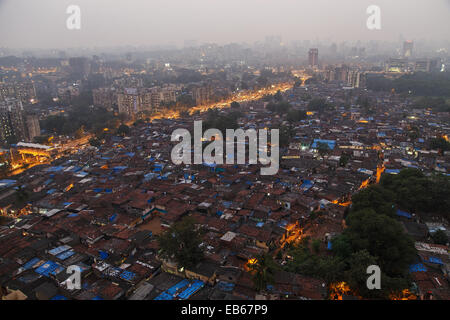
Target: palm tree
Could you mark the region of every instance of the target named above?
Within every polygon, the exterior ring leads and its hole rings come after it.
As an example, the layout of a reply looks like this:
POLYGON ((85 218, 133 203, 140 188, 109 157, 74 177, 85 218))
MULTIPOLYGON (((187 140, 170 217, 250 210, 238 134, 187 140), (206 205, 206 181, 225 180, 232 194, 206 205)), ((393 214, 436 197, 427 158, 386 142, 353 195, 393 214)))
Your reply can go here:
POLYGON ((266 289, 267 285, 274 282, 274 276, 275 272, 278 268, 272 257, 268 254, 264 254, 257 257, 257 258, 253 259, 249 266, 250 269, 253 274, 253 279, 256 290, 260 291, 266 289))

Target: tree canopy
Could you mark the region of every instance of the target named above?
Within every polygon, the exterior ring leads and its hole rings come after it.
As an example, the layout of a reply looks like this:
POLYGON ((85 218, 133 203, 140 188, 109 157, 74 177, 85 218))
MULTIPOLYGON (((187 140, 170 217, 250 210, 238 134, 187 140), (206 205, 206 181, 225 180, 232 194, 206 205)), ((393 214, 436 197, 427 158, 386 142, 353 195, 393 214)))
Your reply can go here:
POLYGON ((255 262, 250 264, 249 267, 253 274, 253 278, 255 289, 259 291, 265 290, 268 284, 272 284, 274 280, 274 276, 275 272, 279 269, 277 265, 274 261, 271 255, 267 254, 263 254, 256 257, 255 262))
POLYGON ((196 228, 194 220, 188 217, 186 217, 176 223, 165 232, 157 237, 160 248, 160 255, 167 259, 172 259, 177 263, 179 267, 193 267, 203 260, 203 249, 199 246, 202 242, 202 230, 196 228))
POLYGON ((394 197, 393 202, 403 209, 414 213, 417 212, 441 214, 448 219, 448 209, 450 206, 450 180, 448 176, 438 175, 427 177, 418 169, 404 169, 397 175, 384 175, 380 183, 381 187, 391 192, 394 197))

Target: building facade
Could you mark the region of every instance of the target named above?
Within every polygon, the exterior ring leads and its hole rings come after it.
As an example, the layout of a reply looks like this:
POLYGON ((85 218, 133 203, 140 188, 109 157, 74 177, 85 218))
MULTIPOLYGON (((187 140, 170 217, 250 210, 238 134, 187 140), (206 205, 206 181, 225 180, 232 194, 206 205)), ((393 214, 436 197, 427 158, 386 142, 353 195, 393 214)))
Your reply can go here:
POLYGON ((319 50, 316 48, 311 48, 309 51, 308 59, 309 61, 309 66, 315 68, 313 67, 318 67, 318 58, 319 50))
POLYGON ((20 99, 12 98, 8 98, 0 102, 0 136, 2 144, 6 144, 9 142, 21 140, 26 138, 26 134, 23 117, 23 107, 22 103, 20 99))

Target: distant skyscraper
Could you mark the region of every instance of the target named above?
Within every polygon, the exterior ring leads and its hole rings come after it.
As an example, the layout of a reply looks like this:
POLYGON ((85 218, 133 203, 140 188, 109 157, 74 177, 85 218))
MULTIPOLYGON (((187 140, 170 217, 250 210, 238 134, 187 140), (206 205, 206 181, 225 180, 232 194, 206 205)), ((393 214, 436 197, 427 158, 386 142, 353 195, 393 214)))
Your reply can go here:
POLYGON ((309 51, 309 66, 313 67, 317 67, 318 65, 318 54, 319 52, 317 48, 311 48, 309 51))
POLYGON ((4 144, 8 142, 15 140, 19 141, 25 138, 25 130, 23 118, 23 107, 22 102, 18 99, 6 99, 0 103, 0 143, 4 144))
POLYGON ((414 45, 413 41, 405 41, 403 44, 403 57, 406 58, 411 57, 413 53, 413 49, 414 45))
POLYGON ((142 111, 141 106, 139 94, 137 89, 135 88, 126 88, 123 93, 119 93, 118 96, 118 109, 119 113, 123 113, 130 117, 131 118, 138 113, 142 111))
POLYGON ((32 142, 35 137, 40 135, 40 131, 39 118, 35 115, 28 115, 26 118, 25 125, 26 129, 27 137, 26 137, 29 142, 32 142))
POLYGON ((85 77, 89 75, 90 71, 90 63, 88 59, 84 57, 75 57, 69 59, 69 64, 73 75, 80 79, 85 77))

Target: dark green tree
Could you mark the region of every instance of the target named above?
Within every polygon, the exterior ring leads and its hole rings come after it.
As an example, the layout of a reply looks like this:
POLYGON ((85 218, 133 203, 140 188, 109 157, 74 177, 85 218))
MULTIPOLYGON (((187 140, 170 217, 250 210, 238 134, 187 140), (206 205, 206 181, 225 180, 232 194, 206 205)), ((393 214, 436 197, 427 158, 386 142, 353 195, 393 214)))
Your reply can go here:
POLYGON ((185 218, 171 226, 167 231, 157 237, 157 240, 160 247, 160 256, 167 259, 173 259, 178 265, 178 267, 193 267, 203 260, 203 251, 200 245, 202 242, 202 236, 203 232, 201 229, 197 229, 194 220, 186 216, 185 218))
POLYGON ((322 158, 331 151, 327 143, 319 142, 317 144, 317 150, 320 155, 322 158))
POLYGON ((282 101, 283 102, 274 103, 272 102, 267 105, 267 109, 272 112, 276 113, 280 115, 286 114, 291 108, 291 106, 288 102, 282 101))
POLYGON ((339 161, 339 166, 344 167, 347 165, 350 159, 350 157, 347 153, 343 153, 340 158, 339 161))
POLYGON ((352 205, 353 213, 365 209, 373 209, 375 212, 375 214, 383 214, 391 217, 395 217, 395 194, 391 191, 379 185, 372 185, 364 189, 353 195, 352 200, 352 205))
POLYGON ((287 112, 287 120, 290 122, 299 122, 297 121, 305 120, 307 117, 306 112, 301 110, 298 110, 292 109, 287 112))
POLYGON ((97 138, 91 138, 90 140, 89 138, 89 143, 91 146, 98 147, 101 145, 101 141, 97 138))
POLYGON ((438 230, 432 234, 433 241, 437 244, 444 245, 446 245, 449 241, 447 234, 442 230, 438 230))
POLYGON ((435 150, 448 151, 450 150, 450 142, 441 137, 439 138, 435 138, 430 140, 430 147, 435 150))
POLYGON ((249 265, 250 269, 253 274, 253 280, 255 288, 257 291, 265 290, 268 284, 272 284, 274 281, 274 277, 275 273, 278 268, 271 255, 267 254, 263 254, 265 255, 260 255, 256 257, 256 262, 249 265))
POLYGON ((240 109, 240 107, 241 107, 239 103, 235 101, 233 101, 230 106, 232 109, 240 109))
POLYGON ((130 129, 127 125, 123 124, 122 125, 121 124, 117 130, 117 134, 121 136, 125 136, 129 134, 130 133, 130 129))
POLYGON ((378 214, 372 209, 365 209, 355 212, 351 212, 347 219, 347 227, 344 231, 345 238, 348 242, 354 253, 363 250, 367 250, 372 256, 377 258, 377 262, 381 269, 389 276, 400 276, 404 274, 408 266, 414 259, 416 252, 413 241, 404 231, 401 225, 394 219, 382 214, 378 214))

